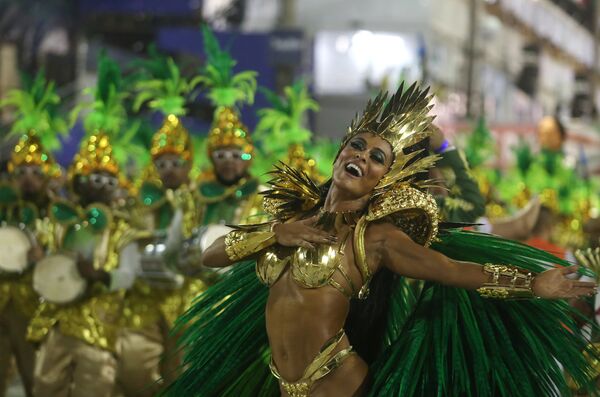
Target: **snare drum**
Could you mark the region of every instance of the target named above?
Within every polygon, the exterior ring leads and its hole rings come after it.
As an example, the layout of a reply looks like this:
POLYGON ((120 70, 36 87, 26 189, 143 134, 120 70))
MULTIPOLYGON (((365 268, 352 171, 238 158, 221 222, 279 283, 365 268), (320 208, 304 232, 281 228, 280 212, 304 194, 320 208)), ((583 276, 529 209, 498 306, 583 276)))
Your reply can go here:
POLYGON ((0 228, 0 274, 19 274, 24 272, 28 267, 28 253, 32 246, 31 241, 24 230, 14 226, 4 226, 0 228))
POLYGON ((167 237, 165 232, 157 232, 151 241, 144 244, 141 248, 141 272, 140 277, 153 287, 161 289, 175 289, 181 287, 184 281, 183 276, 178 274, 168 267, 167 260, 165 257, 167 246, 167 237))
POLYGON ((87 282, 79 273, 76 260, 72 256, 65 254, 54 254, 46 257, 36 264, 33 275, 33 288, 43 299, 51 303, 60 304, 68 304, 76 301, 85 294, 87 287, 87 282))

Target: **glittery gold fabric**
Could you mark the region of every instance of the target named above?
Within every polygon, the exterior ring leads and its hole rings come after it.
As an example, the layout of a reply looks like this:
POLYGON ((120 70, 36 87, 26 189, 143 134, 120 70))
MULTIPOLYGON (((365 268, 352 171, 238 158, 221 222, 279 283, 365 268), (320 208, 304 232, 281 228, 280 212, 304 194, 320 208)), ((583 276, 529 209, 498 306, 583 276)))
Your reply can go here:
MULTIPOLYGON (((45 302, 41 304, 31 322, 28 332, 28 338, 33 341, 40 342, 46 337, 53 327, 57 326, 61 334, 75 338, 102 349, 114 351, 122 311, 123 291, 109 292, 104 285, 97 283, 90 288, 88 297, 79 302, 62 306, 45 302)), ((120 250, 135 239, 135 234, 127 222, 122 218, 114 216, 108 227, 97 238, 94 259, 94 266, 109 272, 118 267, 119 255, 120 250)))
POLYGON ((33 165, 40 166, 44 174, 51 176, 56 176, 60 175, 60 168, 56 163, 51 153, 45 150, 41 143, 40 139, 32 132, 22 135, 14 148, 10 159, 8 163, 8 168, 9 172, 13 172, 16 167, 23 165, 33 165))
POLYGON ((180 156, 187 161, 191 161, 193 156, 193 149, 191 140, 188 132, 181 121, 177 116, 171 114, 166 116, 160 129, 153 135, 150 150, 153 159, 168 153, 175 154, 180 156))
POLYGON ((32 271, 28 271, 23 275, 18 277, 0 278, 0 313, 5 309, 8 304, 13 305, 20 314, 30 319, 34 314, 39 304, 39 298, 32 287, 32 271))
POLYGON ((102 133, 98 133, 90 136, 87 140, 81 147, 79 152, 75 157, 73 162, 69 170, 69 177, 71 178, 76 175, 88 175, 93 172, 98 172, 102 171, 117 175, 119 174, 119 166, 113 154, 113 149, 108 135, 102 133))
POLYGON ((253 151, 253 145, 249 133, 249 129, 241 122, 235 109, 228 107, 221 107, 216 110, 214 120, 208 136, 208 143, 207 147, 209 155, 216 149, 220 147, 232 146, 236 146, 240 148, 246 153, 251 154, 253 151))

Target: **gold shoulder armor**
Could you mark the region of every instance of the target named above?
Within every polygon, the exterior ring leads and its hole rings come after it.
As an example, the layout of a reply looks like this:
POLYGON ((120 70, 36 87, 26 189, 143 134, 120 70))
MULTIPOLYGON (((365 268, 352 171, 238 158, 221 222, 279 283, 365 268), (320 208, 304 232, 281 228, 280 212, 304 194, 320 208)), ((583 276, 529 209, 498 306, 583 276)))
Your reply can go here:
POLYGON ((369 222, 387 218, 416 242, 424 246, 429 246, 438 233, 438 207, 432 195, 414 188, 407 184, 401 184, 394 188, 389 190, 376 198, 369 207, 366 219, 369 222))

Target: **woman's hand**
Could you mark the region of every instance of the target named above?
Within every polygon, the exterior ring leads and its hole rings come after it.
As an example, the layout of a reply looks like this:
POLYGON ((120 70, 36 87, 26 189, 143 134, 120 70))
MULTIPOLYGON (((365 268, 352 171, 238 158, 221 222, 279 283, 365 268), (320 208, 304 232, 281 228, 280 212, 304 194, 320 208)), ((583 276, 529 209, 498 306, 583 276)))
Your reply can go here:
POLYGON ((313 217, 294 222, 277 224, 273 225, 273 231, 277 239, 277 243, 283 246, 313 248, 315 244, 332 244, 337 242, 337 237, 329 233, 316 228, 314 226, 319 216, 313 216, 313 217))
POLYGON ((597 284, 593 282, 570 280, 565 276, 577 272, 578 266, 570 266, 568 267, 556 268, 542 272, 535 277, 532 288, 535 295, 542 298, 548 299, 573 298, 583 296, 593 296, 596 292, 597 284))

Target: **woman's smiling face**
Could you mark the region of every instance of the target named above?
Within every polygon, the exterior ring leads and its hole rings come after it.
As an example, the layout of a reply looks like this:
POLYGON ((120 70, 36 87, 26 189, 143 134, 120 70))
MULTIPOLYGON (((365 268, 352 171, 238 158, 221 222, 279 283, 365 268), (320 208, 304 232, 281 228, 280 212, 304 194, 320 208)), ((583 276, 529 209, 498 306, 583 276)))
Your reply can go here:
POLYGON ((394 157, 391 145, 385 140, 379 136, 371 133, 360 133, 353 137, 347 144, 340 153, 334 164, 333 175, 333 182, 337 188, 348 193, 350 196, 358 198, 370 194, 377 185, 381 179, 389 170, 394 160, 394 157))

